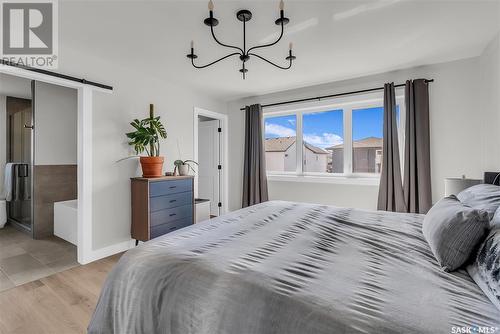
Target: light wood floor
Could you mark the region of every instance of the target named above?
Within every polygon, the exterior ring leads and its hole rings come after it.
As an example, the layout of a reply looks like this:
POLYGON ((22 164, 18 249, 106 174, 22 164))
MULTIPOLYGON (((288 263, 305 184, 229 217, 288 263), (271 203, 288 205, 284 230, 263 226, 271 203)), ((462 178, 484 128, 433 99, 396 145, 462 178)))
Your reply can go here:
POLYGON ((101 288, 108 273, 121 255, 120 254, 85 265, 73 268, 8 290, 0 293, 0 333, 39 334, 46 333, 50 334, 85 333, 99 296, 101 288))

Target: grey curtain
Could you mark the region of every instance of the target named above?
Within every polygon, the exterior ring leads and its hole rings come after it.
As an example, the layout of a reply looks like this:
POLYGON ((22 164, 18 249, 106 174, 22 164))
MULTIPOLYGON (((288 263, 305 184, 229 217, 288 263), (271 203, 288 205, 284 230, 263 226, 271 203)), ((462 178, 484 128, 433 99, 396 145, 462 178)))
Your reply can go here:
POLYGON ((399 152, 398 133, 396 118, 396 113, 395 90, 394 83, 389 83, 384 85, 384 113, 383 136, 383 157, 378 199, 378 209, 388 211, 406 212, 406 207, 403 192, 399 152))
POLYGON ((406 120, 405 145, 404 172, 404 196, 407 207, 407 212, 416 213, 426 213, 432 205, 430 163, 430 142, 429 119, 429 98, 428 83, 423 79, 412 80, 406 81, 405 90, 406 120))
POLYGON ((268 192, 265 163, 265 156, 262 135, 262 108, 260 104, 250 105, 245 107, 245 138, 244 161, 243 190, 242 207, 246 207, 263 202, 268 201, 268 192))

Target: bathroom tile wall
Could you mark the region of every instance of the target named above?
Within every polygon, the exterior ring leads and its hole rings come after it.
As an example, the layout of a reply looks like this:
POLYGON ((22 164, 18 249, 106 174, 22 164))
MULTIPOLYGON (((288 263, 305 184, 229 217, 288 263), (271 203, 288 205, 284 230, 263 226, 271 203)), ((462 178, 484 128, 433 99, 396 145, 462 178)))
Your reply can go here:
POLYGON ((38 239, 53 235, 54 227, 54 202, 77 199, 77 165, 34 165, 34 211, 33 234, 34 238, 38 239))

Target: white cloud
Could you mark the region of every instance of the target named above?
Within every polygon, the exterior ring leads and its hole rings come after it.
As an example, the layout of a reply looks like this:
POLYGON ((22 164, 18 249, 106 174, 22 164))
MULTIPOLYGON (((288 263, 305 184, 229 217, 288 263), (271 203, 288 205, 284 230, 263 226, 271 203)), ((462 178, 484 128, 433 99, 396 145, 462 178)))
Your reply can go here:
POLYGON ((325 148, 337 145, 343 143, 343 138, 336 134, 332 133, 323 133, 322 135, 312 134, 304 134, 304 138, 303 136, 304 141, 312 145, 317 146, 323 148, 325 148))
POLYGON ((296 132, 295 130, 281 125, 269 123, 265 123, 265 132, 266 136, 268 135, 282 137, 289 137, 296 136, 296 132))

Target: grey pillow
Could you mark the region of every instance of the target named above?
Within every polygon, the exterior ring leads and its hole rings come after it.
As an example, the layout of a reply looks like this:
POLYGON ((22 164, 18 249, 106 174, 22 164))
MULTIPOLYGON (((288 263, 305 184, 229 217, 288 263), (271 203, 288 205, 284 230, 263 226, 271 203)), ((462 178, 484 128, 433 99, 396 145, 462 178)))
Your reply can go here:
POLYGON ((496 228, 500 228, 500 208, 498 208, 495 213, 495 214, 491 220, 490 222, 490 226, 492 229, 496 228))
POLYGON ((474 263, 468 266, 467 270, 472 278, 499 310, 500 310, 500 228, 494 228, 489 234, 479 249, 474 263))
POLYGON ((488 212, 490 220, 494 216, 495 212, 500 206, 500 186, 488 184, 479 184, 466 189, 459 193, 457 197, 462 203, 466 205, 476 209, 480 209, 488 212))
POLYGON ((457 269, 467 261, 477 246, 484 238, 488 228, 489 220, 487 212, 481 210, 477 210, 464 205, 456 197, 452 195, 441 200, 432 207, 426 215, 423 222, 423 234, 439 264, 446 271, 452 271, 457 269))

